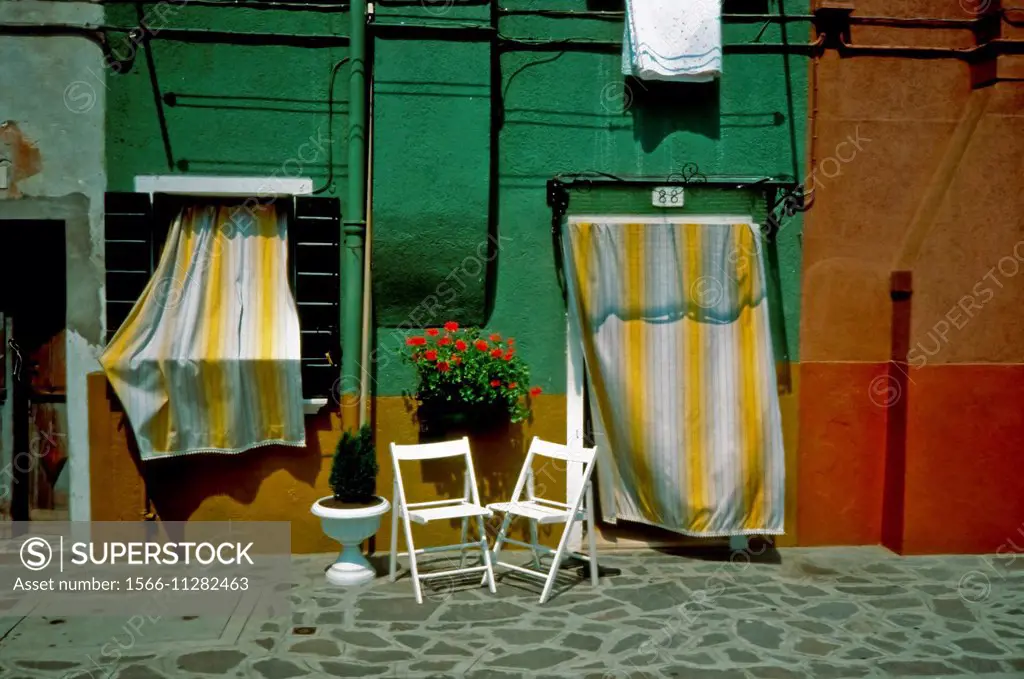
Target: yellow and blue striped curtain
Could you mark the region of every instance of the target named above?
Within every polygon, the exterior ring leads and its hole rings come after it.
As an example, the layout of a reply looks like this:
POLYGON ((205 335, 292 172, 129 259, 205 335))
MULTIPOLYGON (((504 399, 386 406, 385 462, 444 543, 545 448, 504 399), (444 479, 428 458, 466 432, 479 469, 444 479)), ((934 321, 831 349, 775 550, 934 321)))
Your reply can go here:
POLYGON ((570 307, 582 338, 592 413, 600 455, 597 469, 603 516, 648 524, 692 536, 783 534, 784 500, 784 449, 759 234, 753 224, 721 217, 710 223, 673 223, 638 217, 573 219, 567 224, 566 257, 573 299, 570 307))
POLYGON ((300 364, 300 333, 297 309, 288 280, 287 224, 284 214, 271 205, 253 206, 206 205, 185 208, 173 222, 158 267, 138 301, 99 359, 129 418, 143 460, 195 453, 238 453, 261 445, 305 446, 300 364))

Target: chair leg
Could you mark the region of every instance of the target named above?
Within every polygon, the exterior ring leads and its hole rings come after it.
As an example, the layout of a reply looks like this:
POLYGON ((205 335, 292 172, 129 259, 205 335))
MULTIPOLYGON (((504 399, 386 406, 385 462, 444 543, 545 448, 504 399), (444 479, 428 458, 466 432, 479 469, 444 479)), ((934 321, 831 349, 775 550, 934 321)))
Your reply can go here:
MULTIPOLYGON (((571 526, 573 525, 573 521, 571 517, 566 523, 564 528, 547 577, 545 583, 540 599, 540 604, 545 603, 549 596, 562 561, 565 551, 571 526)), ((572 513, 570 517, 575 516, 572 513)))
POLYGON ((478 520, 481 538, 480 544, 483 560, 483 564, 486 568, 485 577, 488 583, 489 589, 492 594, 496 594, 496 588, 492 562, 490 553, 487 545, 486 532, 484 519, 481 515, 478 520))
MULTIPOLYGON (((500 530, 495 539, 495 545, 492 553, 493 557, 492 561, 496 566, 498 559, 498 554, 499 554, 512 519, 511 513, 505 513, 500 530)), ((486 581, 487 576, 486 572, 484 576, 481 580, 481 587, 486 581)))
POLYGON ((390 548, 389 573, 389 582, 396 582, 397 566, 398 530, 398 517, 400 510, 397 494, 393 495, 396 499, 392 511, 391 539, 390 548))
MULTIPOLYGON (((469 517, 463 517, 462 522, 460 544, 466 544, 468 533, 468 525, 469 517)), ((459 568, 465 568, 466 548, 462 547, 460 550, 460 557, 459 568)))
POLYGON ((592 485, 588 483, 586 494, 587 513, 586 526, 588 537, 588 542, 590 562, 591 584, 595 587, 599 585, 599 574, 596 541, 596 531, 594 517, 593 494, 592 485))
POLYGON ((539 551, 537 548, 539 544, 538 535, 537 520, 532 518, 528 520, 530 525, 531 548, 534 564, 536 568, 541 569, 541 564, 539 555, 539 551))
POLYGON ((412 538, 410 522, 408 515, 403 512, 403 523, 410 565, 415 596, 418 604, 422 604, 423 600, 416 561, 415 548, 412 538))

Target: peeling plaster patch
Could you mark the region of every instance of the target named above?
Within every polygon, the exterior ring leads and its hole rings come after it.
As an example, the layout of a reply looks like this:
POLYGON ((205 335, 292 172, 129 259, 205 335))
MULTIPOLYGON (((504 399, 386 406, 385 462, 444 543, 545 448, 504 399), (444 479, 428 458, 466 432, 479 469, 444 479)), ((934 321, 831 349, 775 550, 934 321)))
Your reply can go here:
POLYGON ((23 134, 17 124, 11 120, 0 122, 0 158, 8 160, 11 164, 9 189, 0 190, 0 196, 12 198, 21 197, 21 192, 18 187, 18 182, 40 173, 42 169, 42 159, 38 147, 23 134))

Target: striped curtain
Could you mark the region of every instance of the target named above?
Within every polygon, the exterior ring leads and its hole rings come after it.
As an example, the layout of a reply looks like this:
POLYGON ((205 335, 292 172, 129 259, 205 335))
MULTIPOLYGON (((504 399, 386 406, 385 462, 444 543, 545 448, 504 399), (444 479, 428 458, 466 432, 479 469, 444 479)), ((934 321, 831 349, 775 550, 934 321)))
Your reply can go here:
POLYGON ((305 447, 300 365, 300 335, 298 313, 288 281, 288 253, 285 216, 271 204, 253 207, 210 205, 187 208, 175 219, 155 273, 129 315, 99 359, 129 418, 143 460, 195 453, 238 453, 257 446, 277 444, 305 447))
POLYGON ((720 217, 712 223, 667 223, 640 217, 627 219, 598 218, 569 220, 565 257, 572 296, 571 311, 582 338, 592 413, 600 455, 598 473, 603 518, 635 521, 693 536, 783 534, 784 498, 784 450, 759 235, 754 225, 720 217))

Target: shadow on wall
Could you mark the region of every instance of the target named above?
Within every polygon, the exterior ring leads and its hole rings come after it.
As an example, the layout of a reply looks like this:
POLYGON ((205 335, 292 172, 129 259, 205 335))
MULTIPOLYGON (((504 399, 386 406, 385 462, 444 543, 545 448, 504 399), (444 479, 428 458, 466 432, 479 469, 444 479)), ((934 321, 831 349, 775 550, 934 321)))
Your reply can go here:
POLYGON ((622 101, 633 117, 634 139, 639 142, 646 153, 654 152, 669 136, 677 132, 688 132, 716 140, 720 139, 720 89, 718 80, 707 83, 689 83, 654 81, 644 81, 631 77, 626 77, 623 83, 622 101))
MULTIPOLYGON (((307 418, 306 431, 306 448, 271 446, 253 449, 237 455, 217 454, 197 454, 151 461, 139 467, 144 473, 153 508, 162 521, 188 521, 205 499, 225 495, 241 505, 252 505, 257 498, 263 481, 277 471, 285 471, 299 484, 313 488, 323 467, 323 458, 334 452, 322 450, 320 432, 331 431, 330 418, 307 418)), ((266 515, 260 516, 258 521, 289 520, 294 518, 290 503, 281 502, 282 515, 277 517, 266 515)), ((138 460, 138 453, 131 428, 127 427, 130 448, 134 458, 138 460)), ((234 518, 226 516, 221 520, 234 518)))

